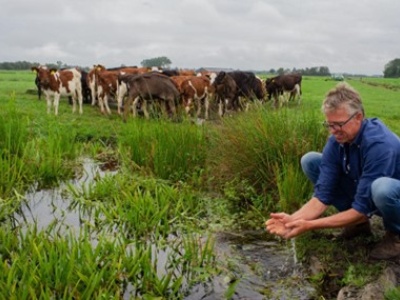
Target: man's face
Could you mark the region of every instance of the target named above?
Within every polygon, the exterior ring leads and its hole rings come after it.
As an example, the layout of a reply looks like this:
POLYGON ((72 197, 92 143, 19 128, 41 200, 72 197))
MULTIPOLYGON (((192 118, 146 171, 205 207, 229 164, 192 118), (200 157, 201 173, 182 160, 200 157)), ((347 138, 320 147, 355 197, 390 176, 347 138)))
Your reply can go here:
POLYGON ((345 107, 342 107, 337 110, 325 113, 325 123, 328 128, 330 132, 335 138, 337 142, 341 144, 348 143, 352 142, 358 133, 361 127, 363 118, 363 113, 359 112, 350 115, 345 107))

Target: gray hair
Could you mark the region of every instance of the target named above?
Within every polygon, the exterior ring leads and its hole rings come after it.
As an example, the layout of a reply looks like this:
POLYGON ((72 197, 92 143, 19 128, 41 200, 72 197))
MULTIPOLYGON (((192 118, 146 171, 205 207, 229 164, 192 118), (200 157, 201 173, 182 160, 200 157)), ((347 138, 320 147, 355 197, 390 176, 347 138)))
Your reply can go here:
POLYGON ((346 83, 339 83, 332 89, 328 92, 323 103, 321 108, 323 113, 335 111, 343 106, 345 106, 349 114, 354 114, 352 113, 361 112, 364 116, 364 110, 361 98, 359 93, 352 87, 346 83))

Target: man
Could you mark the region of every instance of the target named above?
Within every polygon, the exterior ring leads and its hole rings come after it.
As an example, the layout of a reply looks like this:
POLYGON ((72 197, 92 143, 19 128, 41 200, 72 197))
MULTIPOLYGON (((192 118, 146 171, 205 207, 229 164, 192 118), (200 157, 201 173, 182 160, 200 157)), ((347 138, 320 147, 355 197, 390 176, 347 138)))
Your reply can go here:
POLYGON ((382 218, 386 233, 384 238, 370 253, 371 258, 378 259, 390 259, 400 257, 400 138, 392 132, 377 118, 368 119, 364 118, 364 111, 360 95, 346 83, 340 83, 328 93, 323 103, 322 108, 326 120, 324 124, 331 134, 324 148, 322 153, 312 152, 305 154, 300 161, 304 172, 314 185, 314 194, 310 200, 297 211, 290 215, 282 212, 270 214, 270 219, 266 221, 266 229, 271 233, 289 239, 311 230, 326 228, 333 228, 344 227, 343 236, 349 238, 356 235, 370 233, 369 219, 374 213, 382 218), (321 217, 330 204, 337 209, 338 213, 329 216, 321 217))

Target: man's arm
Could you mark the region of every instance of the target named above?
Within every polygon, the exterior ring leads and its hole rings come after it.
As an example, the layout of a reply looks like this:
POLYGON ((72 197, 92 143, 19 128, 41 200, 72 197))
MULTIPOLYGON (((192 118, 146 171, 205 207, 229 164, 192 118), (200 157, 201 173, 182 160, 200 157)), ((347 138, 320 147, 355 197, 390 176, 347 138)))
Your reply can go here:
POLYGON ((313 220, 309 221, 310 225, 310 230, 316 229, 329 228, 333 228, 344 227, 349 225, 353 225, 365 222, 368 220, 368 217, 352 208, 326 217, 313 220))
POLYGON ((368 217, 352 208, 347 210, 327 217, 310 220, 299 219, 285 224, 286 231, 282 231, 281 236, 288 239, 295 237, 307 231, 318 229, 331 228, 343 227, 348 225, 352 225, 364 222, 368 220, 368 217))
POLYGON ((328 206, 323 203, 318 199, 316 197, 312 197, 308 202, 304 204, 301 208, 291 215, 291 221, 298 220, 298 219, 311 220, 317 219, 319 217, 325 212, 328 207, 328 206))

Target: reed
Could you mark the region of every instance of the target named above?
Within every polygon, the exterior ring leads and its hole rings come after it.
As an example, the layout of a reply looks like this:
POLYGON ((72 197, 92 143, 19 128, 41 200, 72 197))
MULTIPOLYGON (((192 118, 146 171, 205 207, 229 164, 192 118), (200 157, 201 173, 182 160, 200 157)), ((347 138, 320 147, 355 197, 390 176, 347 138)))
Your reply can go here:
POLYGON ((76 142, 76 131, 71 125, 59 123, 53 116, 48 116, 48 122, 45 129, 44 127, 37 136, 30 141, 29 146, 26 151, 26 156, 29 157, 29 161, 31 165, 35 170, 35 179, 43 186, 48 186, 59 183, 62 180, 74 177, 76 168, 78 164, 76 161, 78 157, 82 152, 82 144, 76 142))
POLYGON ((25 186, 31 176, 32 169, 27 168, 24 162, 25 156, 25 151, 30 134, 29 131, 28 120, 19 114, 15 102, 15 93, 9 100, 7 105, 0 115, 0 197, 12 196, 13 191, 21 189, 25 186))
MULTIPOLYGON (((287 205, 293 195, 297 199, 301 199, 310 191, 304 187, 304 179, 300 167, 300 157, 309 150, 321 150, 327 135, 320 124, 320 120, 315 113, 309 112, 298 113, 300 108, 285 108, 278 110, 273 110, 268 107, 264 107, 250 113, 225 119, 222 126, 216 128, 211 136, 211 145, 208 157, 211 173, 216 179, 220 187, 224 187, 228 182, 245 182, 258 193, 264 195, 265 200, 272 196, 277 202, 281 196, 285 196, 287 205), (286 175, 291 177, 283 179, 286 175)), ((249 190, 236 184, 234 185, 241 188, 238 193, 249 190)), ((261 206, 268 207, 268 203, 257 203, 261 206)))
POLYGON ((206 152, 206 143, 204 127, 197 126, 188 122, 176 123, 161 119, 148 121, 142 120, 133 120, 127 123, 121 130, 118 147, 119 147, 124 164, 129 167, 163 179, 180 180, 184 180, 193 173, 204 167, 206 152))

